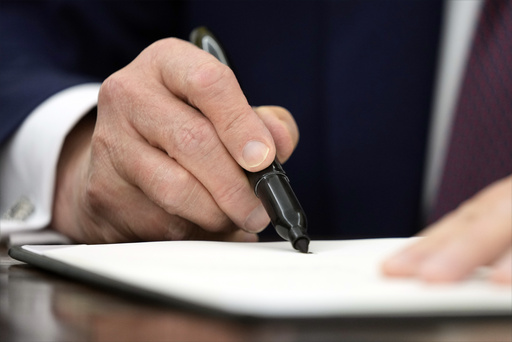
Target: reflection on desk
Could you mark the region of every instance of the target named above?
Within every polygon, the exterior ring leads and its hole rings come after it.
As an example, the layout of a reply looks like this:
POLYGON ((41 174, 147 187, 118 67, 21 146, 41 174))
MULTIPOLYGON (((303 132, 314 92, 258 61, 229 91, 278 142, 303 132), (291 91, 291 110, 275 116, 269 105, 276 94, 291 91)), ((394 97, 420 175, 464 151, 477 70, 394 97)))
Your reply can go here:
POLYGON ((512 324, 509 317, 455 318, 383 318, 291 320, 242 320, 193 312, 182 308, 167 306, 86 285, 41 271, 13 260, 6 255, 6 248, 2 246, 0 264, 0 341, 281 341, 443 341, 512 341, 512 324))

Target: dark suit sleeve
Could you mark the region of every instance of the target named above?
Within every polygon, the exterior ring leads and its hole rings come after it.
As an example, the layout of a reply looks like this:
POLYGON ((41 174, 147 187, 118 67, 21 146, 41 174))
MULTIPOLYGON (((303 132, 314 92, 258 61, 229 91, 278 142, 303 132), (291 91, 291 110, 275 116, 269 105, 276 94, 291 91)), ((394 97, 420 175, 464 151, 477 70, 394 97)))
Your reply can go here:
POLYGON ((50 96, 73 85, 91 82, 100 82, 112 73, 129 63, 141 50, 154 41, 163 37, 173 35, 176 21, 172 19, 177 13, 171 2, 129 2, 107 1, 12 1, 0 1, 0 145, 10 136, 35 107, 50 96))

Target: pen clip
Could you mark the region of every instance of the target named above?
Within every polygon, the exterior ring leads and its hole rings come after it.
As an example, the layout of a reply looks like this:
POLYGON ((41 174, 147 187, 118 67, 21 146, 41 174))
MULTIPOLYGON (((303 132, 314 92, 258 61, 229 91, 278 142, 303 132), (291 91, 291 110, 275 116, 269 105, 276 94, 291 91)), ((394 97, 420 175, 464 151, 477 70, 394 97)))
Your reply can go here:
POLYGON ((213 55, 215 57, 222 63, 230 67, 230 64, 226 55, 217 38, 205 27, 201 26, 193 30, 190 35, 190 41, 197 46, 213 55))

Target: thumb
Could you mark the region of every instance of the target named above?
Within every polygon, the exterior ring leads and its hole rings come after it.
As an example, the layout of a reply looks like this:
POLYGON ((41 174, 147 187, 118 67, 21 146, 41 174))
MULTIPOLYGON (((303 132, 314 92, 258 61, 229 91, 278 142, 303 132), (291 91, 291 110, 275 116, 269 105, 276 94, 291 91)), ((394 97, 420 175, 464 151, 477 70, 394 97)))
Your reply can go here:
POLYGON ((289 158, 298 144, 299 136, 299 131, 296 123, 293 117, 289 111, 282 107, 274 106, 262 106, 254 108, 255 111, 266 126, 273 138, 276 148, 277 159, 282 163, 289 159, 289 158))

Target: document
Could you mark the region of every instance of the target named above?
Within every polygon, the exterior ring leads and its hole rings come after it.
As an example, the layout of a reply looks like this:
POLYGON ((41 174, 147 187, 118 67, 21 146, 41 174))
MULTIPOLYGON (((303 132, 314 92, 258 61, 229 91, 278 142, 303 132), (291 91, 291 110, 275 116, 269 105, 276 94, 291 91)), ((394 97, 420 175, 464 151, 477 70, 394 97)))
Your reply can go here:
POLYGON ((104 280, 111 281, 114 287, 126 285, 132 293, 151 294, 153 298, 176 300, 193 306, 235 315, 258 317, 305 317, 380 316, 512 315, 512 292, 509 286, 492 284, 484 280, 487 269, 481 268, 466 280, 452 284, 426 284, 414 279, 391 278, 381 275, 380 264, 384 258, 415 239, 393 238, 339 241, 312 241, 308 255, 293 250, 288 242, 244 243, 197 241, 177 241, 92 245, 56 246, 23 246, 10 254, 15 258, 67 274, 77 274, 80 280, 93 279, 95 275, 104 280))

